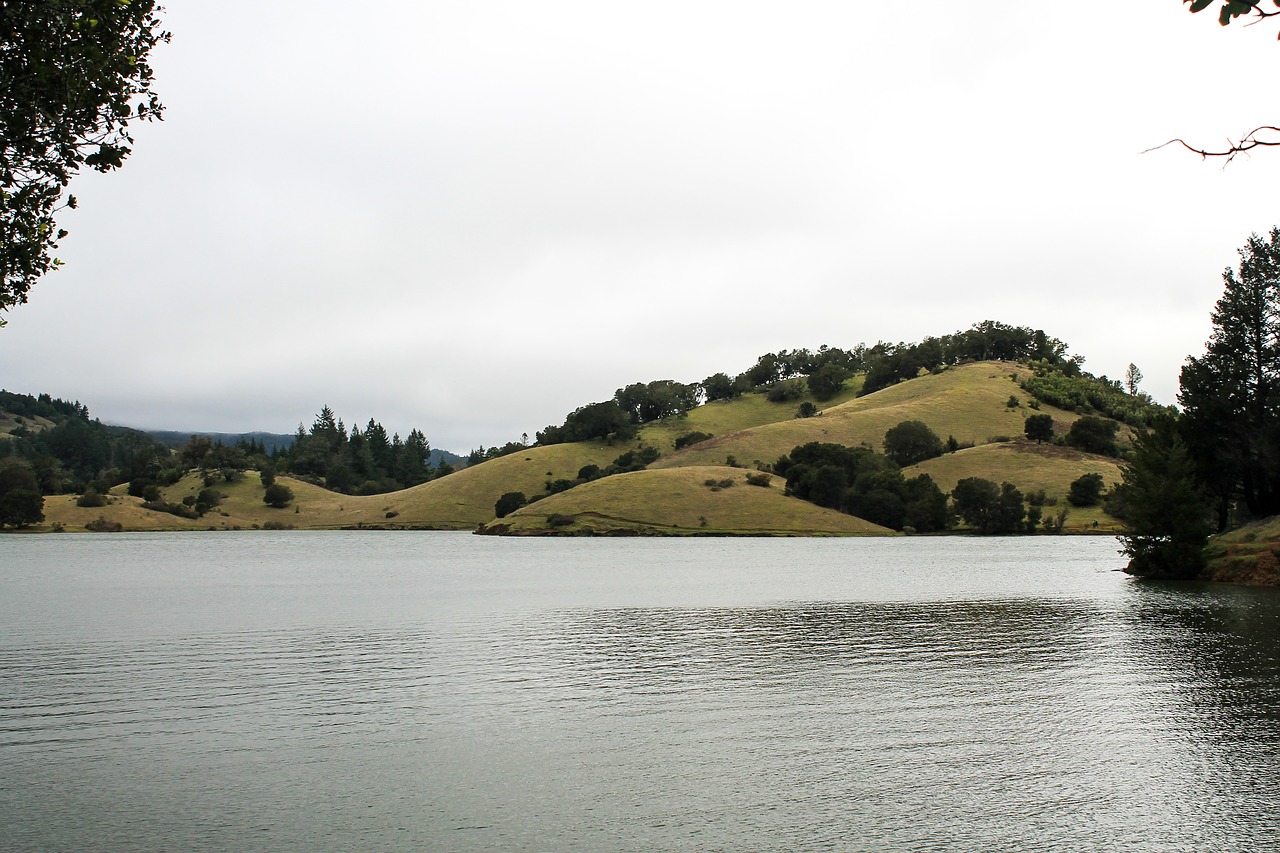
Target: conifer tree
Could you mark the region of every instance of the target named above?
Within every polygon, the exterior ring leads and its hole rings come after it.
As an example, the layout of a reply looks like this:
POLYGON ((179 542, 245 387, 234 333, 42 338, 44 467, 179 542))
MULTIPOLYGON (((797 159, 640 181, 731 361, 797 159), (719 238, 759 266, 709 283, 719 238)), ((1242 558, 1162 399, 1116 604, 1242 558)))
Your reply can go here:
POLYGON ((1179 399, 1185 411, 1184 433, 1199 477, 1214 492, 1221 526, 1226 524, 1228 506, 1237 492, 1254 518, 1280 513, 1280 229, 1273 228, 1266 240, 1254 234, 1240 251, 1239 274, 1228 268, 1223 274, 1225 289, 1211 316, 1213 331, 1204 356, 1189 359, 1182 371, 1179 399))
POLYGON ((1122 483, 1114 489, 1126 509, 1126 528, 1120 537, 1123 552, 1132 559, 1127 570, 1136 575, 1173 578, 1193 578, 1204 565, 1203 549, 1210 531, 1209 513, 1194 483, 1195 466, 1174 421, 1162 418, 1151 430, 1136 437, 1133 443, 1133 456, 1122 472, 1122 483))

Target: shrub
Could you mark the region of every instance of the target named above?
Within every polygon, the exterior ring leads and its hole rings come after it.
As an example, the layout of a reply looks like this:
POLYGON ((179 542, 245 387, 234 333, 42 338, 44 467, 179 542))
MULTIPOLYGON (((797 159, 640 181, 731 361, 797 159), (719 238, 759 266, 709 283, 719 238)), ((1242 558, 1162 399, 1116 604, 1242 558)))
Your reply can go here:
POLYGON ((262 525, 262 529, 267 530, 288 530, 293 529, 293 525, 275 520, 267 520, 262 525))
POLYGON ((13 488, 0 496, 0 527, 7 525, 19 528, 44 522, 43 506, 44 498, 38 491, 22 488, 13 488))
POLYGON ((105 496, 90 488, 77 498, 76 505, 79 507, 89 507, 93 508, 106 506, 109 502, 105 496))
POLYGON ((772 478, 770 474, 763 472, 758 472, 746 475, 746 482, 751 485, 763 487, 767 488, 771 487, 772 478))
POLYGON ((1064 526, 1068 511, 1064 509, 1054 515, 1050 515, 1043 517, 1042 526, 1045 531, 1049 533, 1057 533, 1061 532, 1064 526))
POLYGON ((96 520, 88 522, 85 526, 86 530, 93 532, 119 532, 123 531, 123 525, 119 522, 107 520, 104 516, 100 516, 96 520))
POLYGON ((1066 438, 1068 444, 1086 452, 1102 455, 1114 456, 1117 452, 1116 437, 1120 424, 1116 421, 1086 415, 1073 423, 1066 438))
POLYGON ((505 493, 499 498, 495 504, 494 510, 496 518, 502 518, 519 508, 527 504, 527 499, 523 492, 514 491, 505 493))
POLYGON ((599 465, 593 463, 584 466, 580 468, 577 474, 577 478, 582 481, 587 482, 600 478, 602 474, 602 470, 599 465))
POLYGON ((899 465, 905 467, 938 456, 942 456, 942 440, 921 420, 906 420, 884 433, 884 454, 899 465))
POLYGON ((200 491, 195 500, 195 508, 197 513, 203 514, 219 505, 223 497, 222 493, 210 488, 207 488, 200 491))
POLYGON ((144 487, 142 497, 148 501, 152 501, 160 499, 162 495, 160 487, 153 483, 144 487))
POLYGON ((1021 405, 1019 398, 1015 395, 1010 395, 1005 405, 1009 408, 1017 408, 1021 405))
POLYGON ((184 518, 191 519, 197 518, 202 514, 198 508, 192 508, 191 506, 182 504, 173 504, 161 499, 150 501, 146 501, 142 504, 143 508, 154 511, 162 512, 184 518))
POLYGON ((1002 483, 998 486, 992 481, 981 478, 973 477, 960 480, 952 493, 955 511, 968 524, 982 534, 1016 533, 1022 530, 1025 511, 1021 493, 1009 483, 1002 483))
POLYGON ((905 467, 943 454, 943 445, 938 436, 924 423, 918 420, 910 420, 902 422, 888 430, 885 434, 883 444, 885 455, 899 466, 905 467))
POLYGON ((809 418, 815 416, 818 412, 818 408, 812 401, 803 401, 798 408, 796 418, 809 418))
POLYGON ((850 371, 838 364, 829 362, 808 377, 808 385, 811 392, 816 399, 825 401, 830 399, 842 390, 844 381, 849 377, 850 371))
POLYGON ((640 450, 630 450, 625 452, 616 458, 611 465, 607 473, 611 474, 616 473, 623 473, 642 470, 648 463, 642 460, 644 455, 643 448, 640 450))
POLYGON ((1048 414, 1036 414, 1028 417, 1024 423, 1024 432, 1028 439, 1034 440, 1038 443, 1051 440, 1054 435, 1054 425, 1052 416, 1048 414))
POLYGON ((693 431, 684 434, 676 438, 674 444, 674 449, 679 450, 691 445, 696 444, 714 437, 710 434, 705 432, 693 431))
POLYGON ((397 517, 400 513, 397 511, 387 511, 384 516, 387 519, 391 519, 397 517))
POLYGON ((805 379, 793 379, 774 383, 769 388, 766 395, 767 401, 778 403, 796 399, 804 395, 806 388, 805 379))
POLYGON ((564 527, 573 524, 574 520, 571 516, 557 513, 551 513, 546 520, 547 527, 564 527))
POLYGON ((1094 506, 1100 502, 1104 484, 1102 475, 1097 473, 1086 473, 1071 483, 1067 499, 1070 504, 1077 507, 1094 506))
POLYGON ((294 494, 290 488, 280 483, 275 483, 265 489, 263 501, 268 505, 275 508, 284 508, 294 500, 294 494))

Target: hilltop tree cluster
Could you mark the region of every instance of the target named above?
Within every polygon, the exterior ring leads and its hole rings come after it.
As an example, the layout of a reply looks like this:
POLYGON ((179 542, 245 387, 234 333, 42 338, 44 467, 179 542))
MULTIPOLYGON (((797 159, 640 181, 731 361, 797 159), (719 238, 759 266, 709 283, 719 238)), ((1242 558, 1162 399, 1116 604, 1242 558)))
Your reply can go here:
POLYGON ((1012 326, 992 321, 983 321, 966 330, 936 338, 926 338, 917 344, 878 345, 882 352, 867 368, 867 376, 860 393, 869 394, 904 380, 914 378, 922 372, 971 361, 998 360, 1034 362, 1041 361, 1065 372, 1077 372, 1081 359, 1066 356, 1068 345, 1040 330, 1012 326))
MULTIPOLYGON (((1040 331, 986 320, 967 330, 913 344, 860 344, 848 350, 824 345, 816 349, 783 350, 762 354, 748 370, 736 375, 719 372, 706 377, 702 382, 686 384, 668 380, 632 384, 617 390, 612 399, 583 406, 570 413, 561 425, 550 425, 537 433, 537 442, 542 445, 591 440, 625 441, 634 437, 639 426, 667 417, 682 415, 704 402, 733 399, 748 393, 764 393, 771 402, 783 403, 797 399, 807 393, 820 402, 832 399, 845 387, 846 381, 856 373, 867 373, 862 395, 916 376, 923 370, 933 370, 970 361, 987 359, 1038 360, 1065 373, 1079 373, 1080 359, 1066 357, 1066 345, 1040 331)), ((812 415, 817 411, 810 403, 803 415, 812 415)))

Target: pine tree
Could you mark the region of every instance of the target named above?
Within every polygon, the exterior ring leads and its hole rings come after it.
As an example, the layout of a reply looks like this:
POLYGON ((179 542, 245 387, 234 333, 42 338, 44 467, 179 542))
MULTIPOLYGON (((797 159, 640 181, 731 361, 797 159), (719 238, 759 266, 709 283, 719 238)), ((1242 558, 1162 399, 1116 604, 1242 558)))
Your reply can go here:
POLYGON ((1200 479, 1211 488, 1218 506, 1219 526, 1225 525, 1229 506, 1237 491, 1253 517, 1280 514, 1280 229, 1272 229, 1267 241, 1253 234, 1240 252, 1239 275, 1228 268, 1223 275, 1225 289, 1212 314, 1213 331, 1204 356, 1189 359, 1182 372, 1179 400, 1185 411, 1185 433, 1200 479))
POLYGON ((1143 577, 1192 578, 1204 567, 1203 549, 1210 531, 1209 513, 1194 483, 1195 465, 1172 419, 1161 419, 1150 430, 1136 437, 1133 443, 1133 456, 1122 472, 1122 483, 1114 489, 1125 508, 1126 530, 1120 537, 1124 553, 1132 559, 1126 571, 1143 577))

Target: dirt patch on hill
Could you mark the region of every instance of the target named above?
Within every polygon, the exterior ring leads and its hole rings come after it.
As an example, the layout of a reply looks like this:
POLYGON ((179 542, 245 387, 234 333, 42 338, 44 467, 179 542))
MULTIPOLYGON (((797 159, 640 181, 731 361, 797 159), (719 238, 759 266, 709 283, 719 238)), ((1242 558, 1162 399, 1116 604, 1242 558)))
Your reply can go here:
POLYGON ((1251 543, 1247 545, 1228 546, 1226 554, 1212 560, 1200 576, 1202 580, 1260 586, 1280 586, 1280 558, 1277 554, 1280 543, 1269 543, 1266 547, 1251 543))

